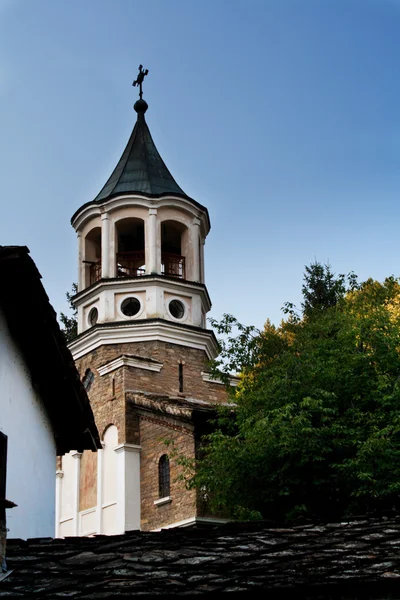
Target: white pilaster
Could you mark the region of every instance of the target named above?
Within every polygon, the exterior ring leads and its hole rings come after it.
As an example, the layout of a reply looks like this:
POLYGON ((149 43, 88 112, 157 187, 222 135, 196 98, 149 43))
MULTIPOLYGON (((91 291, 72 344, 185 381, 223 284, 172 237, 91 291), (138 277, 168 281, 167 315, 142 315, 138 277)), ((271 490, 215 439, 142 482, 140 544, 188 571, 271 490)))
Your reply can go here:
POLYGON ((85 260, 84 251, 84 240, 81 232, 77 232, 78 250, 78 291, 84 290, 85 286, 85 281, 86 263, 82 262, 85 260))
POLYGON ((205 251, 204 253, 205 245, 205 239, 202 239, 200 245, 200 269, 201 283, 205 283, 205 251))
POLYGON ((60 528, 61 506, 61 491, 62 479, 64 474, 62 470, 56 470, 56 482, 55 505, 55 538, 60 537, 60 528))
POLYGON ((140 529, 140 446, 124 443, 117 446, 115 449, 117 456, 117 514, 116 533, 120 533, 135 529, 140 529))
POLYGON ((199 219, 195 217, 193 220, 193 225, 191 233, 192 240, 193 260, 193 270, 191 280, 196 282, 200 282, 200 225, 201 223, 199 219))
POLYGON ((81 461, 82 453, 76 452, 72 452, 71 455, 75 460, 75 466, 73 483, 74 487, 73 492, 73 527, 74 535, 77 536, 79 535, 79 515, 80 493, 80 473, 81 461))
MULTIPOLYGON (((103 450, 98 450, 97 453, 97 500, 96 523, 96 529, 98 534, 102 534, 102 516, 103 494, 102 492, 103 488, 103 450)), ((101 444, 104 445, 104 443, 101 444)))
POLYGON ((149 210, 149 216, 147 225, 148 245, 148 256, 146 256, 146 273, 148 274, 157 273, 157 209, 151 208, 149 210))
POLYGON ((101 260, 102 278, 106 279, 110 277, 110 223, 109 214, 105 212, 101 216, 102 223, 101 232, 101 260))

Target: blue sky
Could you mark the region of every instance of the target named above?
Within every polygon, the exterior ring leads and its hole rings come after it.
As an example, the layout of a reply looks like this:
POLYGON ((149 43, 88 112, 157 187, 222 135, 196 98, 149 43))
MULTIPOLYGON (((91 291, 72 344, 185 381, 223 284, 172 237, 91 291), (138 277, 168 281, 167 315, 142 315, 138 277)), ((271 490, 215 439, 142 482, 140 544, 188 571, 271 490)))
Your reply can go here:
POLYGON ((284 301, 300 303, 303 266, 313 261, 330 262, 335 272, 356 271, 361 279, 400 275, 400 0, 68 0, 0 0, 0 244, 28 245, 56 311, 66 309, 64 295, 77 275, 76 239, 69 219, 78 207, 94 198, 118 161, 135 122, 134 103, 138 92, 131 85, 140 62, 150 71, 143 90, 149 107, 146 117, 155 142, 169 169, 186 193, 209 208, 212 226, 206 245, 206 279, 213 304, 212 315, 217 318, 228 311, 244 322, 261 327, 267 318, 279 322, 284 301))

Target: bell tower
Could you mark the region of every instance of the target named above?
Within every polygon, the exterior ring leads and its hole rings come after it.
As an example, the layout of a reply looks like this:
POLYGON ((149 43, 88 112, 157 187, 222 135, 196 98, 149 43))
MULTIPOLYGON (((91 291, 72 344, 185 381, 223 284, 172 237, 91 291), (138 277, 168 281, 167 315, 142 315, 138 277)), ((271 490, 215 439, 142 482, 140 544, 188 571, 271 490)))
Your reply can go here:
POLYGON ((136 124, 121 158, 109 179, 95 199, 79 208, 71 219, 78 237, 79 251, 79 268, 78 291, 75 301, 78 312, 78 332, 80 336, 72 345, 76 358, 102 344, 159 339, 203 349, 209 358, 214 358, 216 347, 214 337, 206 329, 206 315, 211 305, 204 279, 204 243, 210 228, 209 214, 206 208, 185 194, 172 177, 155 146, 145 119, 148 104, 141 98, 133 105, 137 115, 136 124))
POLYGON ((92 533, 120 533, 130 529, 152 529, 194 522, 205 514, 195 490, 186 490, 179 478, 179 466, 173 455, 169 456, 165 441, 172 442, 177 453, 194 459, 202 427, 214 405, 226 401, 225 388, 207 374, 207 363, 219 352, 214 333, 206 328, 206 315, 212 305, 205 285, 204 244, 211 227, 207 209, 184 192, 175 181, 156 148, 145 119, 148 106, 142 95, 142 83, 147 72, 140 66, 139 75, 134 84, 140 86, 139 99, 135 102, 136 122, 126 147, 112 174, 95 199, 82 205, 74 214, 71 221, 78 237, 78 292, 74 299, 78 314, 78 336, 69 346, 88 393, 103 447, 96 455, 89 452, 64 456, 58 474, 57 486, 59 503, 57 535, 88 535, 92 533))

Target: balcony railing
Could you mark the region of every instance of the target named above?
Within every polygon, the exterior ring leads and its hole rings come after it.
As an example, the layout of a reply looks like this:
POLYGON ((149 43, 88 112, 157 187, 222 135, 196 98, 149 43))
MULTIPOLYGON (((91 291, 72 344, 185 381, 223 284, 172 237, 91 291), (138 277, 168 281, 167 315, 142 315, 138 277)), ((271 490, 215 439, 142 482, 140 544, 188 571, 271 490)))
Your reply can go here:
POLYGON ((90 268, 89 266, 90 274, 90 285, 100 280, 101 278, 101 260, 98 260, 100 261, 90 263, 90 268))
POLYGON ((178 255, 170 253, 162 253, 162 262, 161 269, 162 275, 185 279, 185 257, 178 255))
POLYGON ((145 274, 145 255, 143 251, 137 252, 123 252, 117 253, 116 261, 117 265, 117 277, 131 277, 140 276, 145 274))
MULTIPOLYGON (((123 252, 117 253, 116 260, 116 271, 117 277, 133 277, 145 275, 146 271, 145 266, 145 254, 143 250, 139 252, 123 252)), ((162 253, 161 275, 173 277, 181 279, 185 279, 185 257, 176 254, 168 253, 162 253)), ((101 264, 101 260, 95 262, 83 261, 89 263, 90 285, 100 280, 102 275, 101 264)))

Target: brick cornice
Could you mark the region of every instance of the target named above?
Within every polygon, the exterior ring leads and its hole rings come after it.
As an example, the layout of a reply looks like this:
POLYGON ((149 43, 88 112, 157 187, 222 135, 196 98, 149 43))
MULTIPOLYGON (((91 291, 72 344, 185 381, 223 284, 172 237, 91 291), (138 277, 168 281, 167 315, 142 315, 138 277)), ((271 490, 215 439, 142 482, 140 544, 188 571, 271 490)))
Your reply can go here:
POLYGON ((144 421, 159 425, 190 436, 194 437, 194 431, 186 427, 173 423, 169 422, 166 417, 165 419, 153 417, 147 415, 139 414, 139 418, 144 421))

